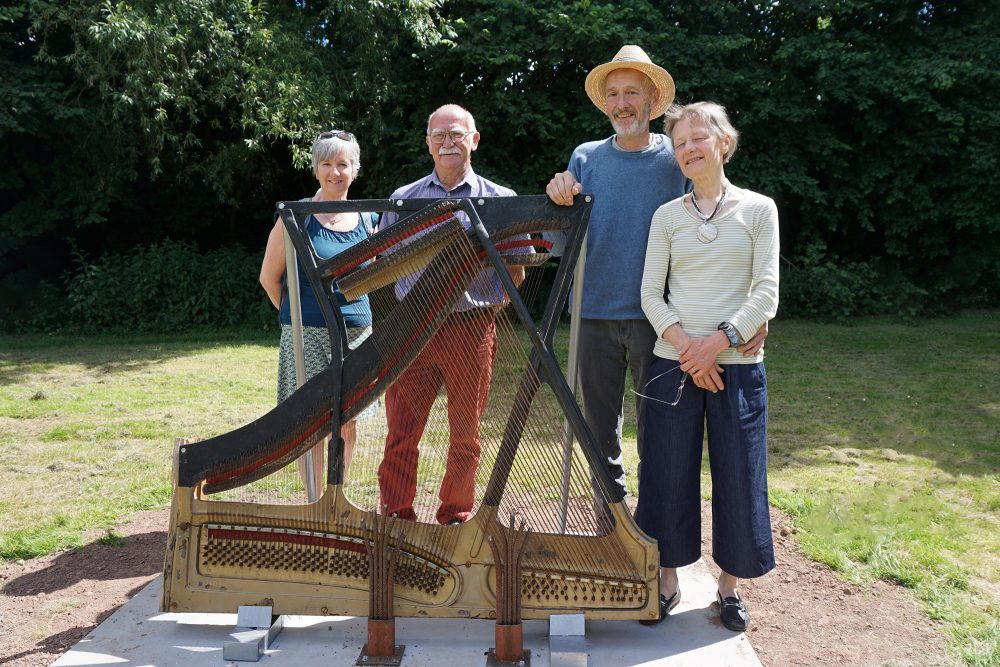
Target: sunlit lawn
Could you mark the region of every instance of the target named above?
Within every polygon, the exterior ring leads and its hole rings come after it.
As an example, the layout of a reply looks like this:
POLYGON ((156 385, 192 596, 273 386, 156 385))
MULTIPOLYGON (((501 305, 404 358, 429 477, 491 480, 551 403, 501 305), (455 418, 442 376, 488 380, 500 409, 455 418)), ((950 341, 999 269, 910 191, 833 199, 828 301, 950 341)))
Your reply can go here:
MULTIPOLYGON (((856 580, 880 577, 913 589, 930 615, 945 622, 956 650, 969 665, 1000 665, 1000 415, 1000 312, 980 312, 910 324, 865 319, 850 326, 777 320, 766 345, 770 400, 771 503, 793 515, 805 553, 856 580)), ((174 436, 205 436, 228 431, 262 414, 274 403, 275 336, 233 336, 130 339, 98 338, 0 337, 0 558, 29 557, 79 542, 85 530, 110 526, 130 511, 168 503, 170 454, 174 436)), ((626 431, 629 470, 635 471, 634 428, 626 431)))
POLYGON ((204 436, 228 431, 259 416, 274 400, 275 350, 261 340, 212 343, 140 338, 122 343, 109 339, 4 338, 0 340, 0 506, 3 521, 0 530, 0 558, 28 557, 77 543, 86 528, 109 526, 130 510, 164 506, 170 498, 170 460, 174 436, 204 436))

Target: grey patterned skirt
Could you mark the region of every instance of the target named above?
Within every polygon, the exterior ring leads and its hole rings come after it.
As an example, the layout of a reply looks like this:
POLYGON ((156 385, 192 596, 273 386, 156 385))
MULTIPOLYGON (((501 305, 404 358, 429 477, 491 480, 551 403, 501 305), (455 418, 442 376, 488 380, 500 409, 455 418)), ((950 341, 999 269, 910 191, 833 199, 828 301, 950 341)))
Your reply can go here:
MULTIPOLYGON (((326 328, 305 326, 303 330, 303 352, 306 381, 326 368, 331 360, 331 348, 329 334, 326 328)), ((278 404, 282 402, 295 391, 297 387, 291 325, 282 324, 279 349, 277 393, 278 404)), ((347 330, 348 347, 353 350, 373 332, 371 327, 349 328, 347 330)))

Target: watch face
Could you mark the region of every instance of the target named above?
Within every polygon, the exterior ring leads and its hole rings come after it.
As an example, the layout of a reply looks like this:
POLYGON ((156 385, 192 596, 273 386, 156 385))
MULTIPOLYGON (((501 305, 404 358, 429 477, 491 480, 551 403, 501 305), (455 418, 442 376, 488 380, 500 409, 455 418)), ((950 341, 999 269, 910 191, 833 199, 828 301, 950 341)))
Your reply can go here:
POLYGON ((738 334, 734 326, 728 323, 724 323, 718 327, 722 330, 729 340, 731 347, 738 347, 739 341, 738 334))

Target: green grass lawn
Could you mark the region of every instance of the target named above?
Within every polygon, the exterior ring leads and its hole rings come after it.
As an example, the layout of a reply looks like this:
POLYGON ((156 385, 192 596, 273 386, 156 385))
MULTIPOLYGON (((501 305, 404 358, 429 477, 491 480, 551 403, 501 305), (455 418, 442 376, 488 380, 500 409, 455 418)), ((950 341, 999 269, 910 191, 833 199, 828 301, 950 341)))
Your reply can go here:
POLYGON ((954 644, 968 665, 1000 665, 1000 426, 1000 313, 977 313, 908 325, 866 320, 851 327, 779 321, 767 346, 770 398, 771 502, 794 515, 806 554, 856 579, 883 578, 914 589, 932 617, 944 621, 951 630, 954 644))
MULTIPOLYGON (((777 320, 766 345, 770 395, 771 503, 793 515, 804 552, 853 580, 886 579, 910 588, 922 600, 929 615, 944 622, 956 653, 969 665, 1000 665, 1000 435, 1000 312, 979 312, 903 325, 880 319, 859 320, 851 326, 777 320)), ((277 336, 220 335, 142 338, 0 337, 0 559, 27 558, 79 543, 85 530, 109 527, 132 510, 163 506, 170 501, 169 465, 174 436, 204 437, 232 430, 273 406, 277 336)), ((634 424, 626 430, 629 470, 635 471, 634 424)))
POLYGON ((98 338, 3 337, 0 342, 0 487, 5 491, 0 496, 0 558, 28 558, 79 543, 83 530, 112 526, 121 515, 133 510, 168 505, 171 491, 169 475, 174 436, 208 436, 231 430, 259 416, 275 401, 276 352, 269 341, 231 336, 229 341, 98 338))

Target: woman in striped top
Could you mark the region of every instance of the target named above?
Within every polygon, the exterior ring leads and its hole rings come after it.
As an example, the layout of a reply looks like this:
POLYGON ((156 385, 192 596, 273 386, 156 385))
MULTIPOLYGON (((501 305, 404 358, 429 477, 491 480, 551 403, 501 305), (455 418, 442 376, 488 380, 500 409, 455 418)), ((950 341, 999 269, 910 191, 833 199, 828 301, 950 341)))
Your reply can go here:
POLYGON ((775 567, 768 506, 766 437, 767 405, 766 379, 760 346, 745 343, 775 314, 778 300, 778 215, 772 199, 729 183, 723 169, 736 150, 738 135, 720 104, 701 102, 668 110, 666 124, 682 173, 694 183, 693 191, 658 208, 652 219, 641 287, 641 306, 658 335, 647 379, 645 421, 646 442, 639 477, 640 489, 636 519, 640 527, 660 543, 660 620, 681 600, 676 568, 695 562, 700 554, 700 475, 703 435, 707 427, 712 486, 713 558, 721 570, 717 592, 722 622, 731 630, 744 631, 750 615, 737 589, 740 578, 759 577, 775 567))

